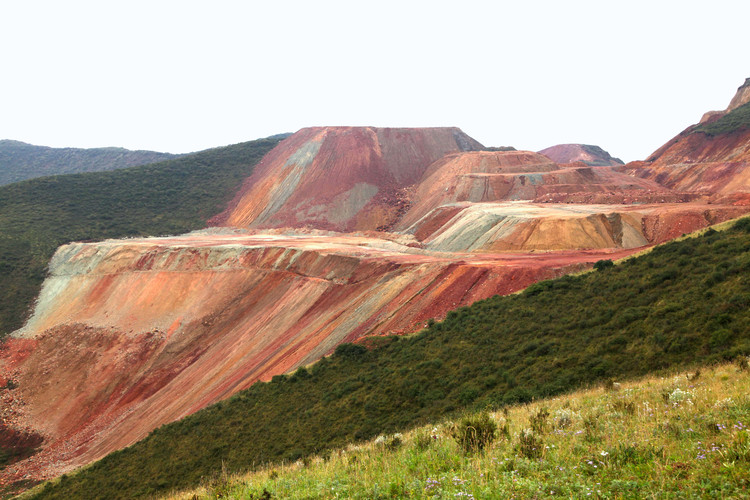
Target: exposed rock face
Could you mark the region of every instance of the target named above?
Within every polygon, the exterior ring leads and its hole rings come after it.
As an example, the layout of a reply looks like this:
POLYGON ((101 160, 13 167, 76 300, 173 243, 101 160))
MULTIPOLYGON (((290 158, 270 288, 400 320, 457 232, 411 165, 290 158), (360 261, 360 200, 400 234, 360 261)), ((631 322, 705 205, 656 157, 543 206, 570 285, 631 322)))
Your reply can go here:
POLYGON ((646 193, 666 193, 666 189, 656 183, 628 176, 608 168, 596 168, 578 164, 560 166, 542 154, 525 151, 508 152, 481 152, 459 153, 448 155, 430 166, 415 192, 414 202, 396 227, 402 230, 407 228, 432 211, 444 205, 460 202, 486 202, 532 200, 552 201, 547 199, 559 195, 559 201, 576 194, 602 194, 599 202, 608 197, 620 201, 625 193, 636 192, 642 195, 646 193))
POLYGON ((663 242, 709 225, 740 216, 748 210, 741 207, 683 204, 637 205, 564 205, 521 203, 457 203, 440 206, 405 231, 415 235, 427 249, 442 251, 503 252, 526 252, 560 250, 601 249, 630 249, 663 242))
POLYGON ((725 111, 705 114, 700 124, 689 127, 656 151, 644 162, 634 162, 620 169, 626 174, 654 181, 672 190, 695 193, 714 203, 750 204, 750 108, 750 79, 746 79, 725 111))
POLYGON ((283 227, 308 227, 331 230, 361 230, 386 229, 396 221, 407 200, 406 189, 418 182, 429 165, 450 152, 480 149, 481 145, 456 128, 403 129, 362 127, 305 128, 284 141, 267 156, 248 180, 227 211, 212 222, 218 225, 258 228, 283 227))
POLYGON ((750 102, 750 78, 747 78, 743 84, 738 88, 736 93, 725 110, 719 111, 709 111, 704 114, 699 123, 703 124, 714 121, 734 110, 750 102))
POLYGON ((593 145, 575 144, 561 144, 538 151, 539 153, 546 156, 557 163, 567 163, 582 162, 589 166, 612 166, 621 165, 624 163, 618 158, 612 157, 609 153, 598 146, 593 145))
POLYGON ((731 111, 749 102, 750 102, 750 78, 747 78, 742 86, 739 87, 736 94, 733 98, 728 107, 726 111, 731 111))

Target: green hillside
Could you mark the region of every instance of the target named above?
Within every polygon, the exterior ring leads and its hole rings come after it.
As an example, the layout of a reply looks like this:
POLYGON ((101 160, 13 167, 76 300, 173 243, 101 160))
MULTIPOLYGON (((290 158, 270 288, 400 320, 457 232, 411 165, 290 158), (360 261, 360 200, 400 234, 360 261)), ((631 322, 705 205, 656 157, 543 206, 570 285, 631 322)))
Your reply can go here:
POLYGON ((0 337, 21 326, 45 276, 47 263, 58 246, 71 241, 182 233, 205 226, 206 220, 222 210, 260 159, 278 143, 279 139, 263 139, 209 150, 155 164, 112 171, 39 178, 0 187, 0 320, 0 337))
POLYGON ((133 151, 116 147, 84 149, 78 148, 54 148, 33 145, 11 140, 0 140, 0 185, 7 184, 44 176, 89 172, 107 171, 134 166, 142 165, 174 158, 178 155, 148 151, 133 151))
POLYGON ((737 363, 707 366, 666 377, 652 376, 632 382, 613 384, 504 408, 502 412, 480 412, 467 415, 456 422, 436 422, 401 434, 381 436, 363 445, 351 445, 326 457, 314 457, 241 475, 220 474, 207 480, 200 488, 167 496, 171 500, 193 500, 213 498, 262 499, 265 490, 273 498, 292 500, 418 498, 534 499, 605 498, 746 498, 750 493, 750 370, 737 363), (486 442, 481 453, 465 445, 465 422, 485 430, 486 442))
POLYGON ((370 348, 348 344, 337 347, 336 354, 290 376, 277 376, 271 383, 260 383, 226 401, 153 431, 147 438, 41 490, 35 498, 126 498, 155 495, 197 484, 222 470, 239 471, 283 460, 291 461, 377 436, 444 418, 465 408, 493 408, 550 396, 611 378, 624 379, 664 369, 711 363, 750 353, 750 218, 746 218, 724 232, 709 230, 702 236, 666 244, 644 255, 615 266, 599 265, 596 272, 535 284, 521 294, 489 299, 450 313, 446 319, 411 337, 388 337, 372 340, 370 348))

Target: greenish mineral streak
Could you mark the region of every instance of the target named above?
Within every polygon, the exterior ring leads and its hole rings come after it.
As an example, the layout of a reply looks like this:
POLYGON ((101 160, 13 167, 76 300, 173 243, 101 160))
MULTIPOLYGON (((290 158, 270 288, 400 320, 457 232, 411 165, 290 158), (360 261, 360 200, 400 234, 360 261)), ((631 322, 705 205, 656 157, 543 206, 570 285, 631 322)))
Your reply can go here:
POLYGON ((267 205, 256 220, 255 224, 265 222, 283 206, 292 195, 301 181, 302 177, 308 166, 310 166, 318 153, 322 144, 322 139, 315 139, 307 142, 294 153, 289 158, 284 165, 284 170, 291 167, 288 173, 283 177, 283 181, 277 186, 270 199, 267 205))
POLYGON ((378 191, 377 186, 366 183, 357 183, 349 190, 336 196, 333 200, 332 206, 326 212, 326 217, 329 222, 336 223, 342 223, 351 219, 359 213, 378 191))

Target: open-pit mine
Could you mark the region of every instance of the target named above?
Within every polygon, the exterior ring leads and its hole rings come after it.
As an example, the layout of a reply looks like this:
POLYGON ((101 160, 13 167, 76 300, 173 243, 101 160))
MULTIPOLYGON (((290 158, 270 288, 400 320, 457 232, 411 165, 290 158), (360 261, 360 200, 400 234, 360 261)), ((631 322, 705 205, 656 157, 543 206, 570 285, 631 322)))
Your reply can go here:
MULTIPOLYGON (((179 419, 254 384, 311 363, 333 351, 337 345, 375 335, 412 333, 457 307, 498 294, 515 293, 534 282, 589 268, 598 260, 622 258, 648 246, 750 212, 750 131, 713 136, 689 128, 645 161, 622 165, 607 155, 603 161, 590 155, 600 150, 569 145, 554 152, 577 161, 559 164, 543 154, 525 151, 488 151, 457 128, 391 129, 365 127, 319 127, 302 130, 284 140, 262 160, 224 212, 215 216, 204 230, 180 236, 67 244, 57 250, 31 319, 6 342, 0 352, 0 446, 27 452, 0 472, 2 483, 54 477, 137 441, 162 424, 179 419)), ((725 115, 714 113, 706 120, 715 121, 725 115)))

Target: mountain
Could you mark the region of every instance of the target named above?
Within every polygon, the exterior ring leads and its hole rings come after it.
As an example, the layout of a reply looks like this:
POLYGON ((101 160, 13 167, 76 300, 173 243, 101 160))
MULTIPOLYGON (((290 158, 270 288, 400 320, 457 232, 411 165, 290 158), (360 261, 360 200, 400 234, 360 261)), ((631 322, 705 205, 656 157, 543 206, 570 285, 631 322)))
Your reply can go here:
MULTIPOLYGON (((303 129, 279 142, 256 166, 235 171, 233 191, 227 185, 223 198, 207 194, 202 198, 216 208, 208 229, 180 236, 74 243, 57 249, 31 319, 7 341, 0 356, 0 373, 13 387, 13 415, 4 433, 17 443, 21 430, 38 453, 28 457, 30 445, 15 446, 13 462, 0 475, 5 481, 53 477, 141 439, 162 424, 177 420, 249 387, 250 392, 281 374, 297 371, 331 353, 362 353, 359 347, 337 347, 352 341, 377 346, 382 335, 414 332, 443 318, 452 323, 450 310, 486 298, 515 292, 533 283, 621 258, 663 241, 749 212, 749 207, 718 192, 673 184, 668 176, 650 176, 648 163, 594 167, 579 163, 558 164, 543 155, 526 151, 487 151, 456 128, 416 129, 379 129, 368 127, 320 127, 303 129)), ((466 378, 452 400, 432 386, 433 399, 421 401, 431 411, 447 411, 472 401, 482 388, 466 378)), ((265 428, 274 441, 252 461, 294 456, 285 438, 265 428)), ((328 420, 310 423, 333 441, 353 436, 334 432, 350 424, 328 420)), ((588 326, 565 320, 574 346, 596 334, 588 326)), ((656 284, 677 279, 682 269, 671 266, 652 278, 656 284)), ((391 375, 378 374, 396 385, 410 367, 393 365, 391 375)), ((580 375, 556 379, 557 391, 590 378, 580 375)), ((523 379, 527 392, 541 388, 539 376, 526 374, 523 379)), ((621 330, 648 311, 639 308, 623 316, 621 330)), ((418 413, 395 414, 392 425, 411 423, 418 413)), ((458 350, 469 326, 460 323, 453 332, 458 350)), ((496 397, 505 402, 516 386, 508 382, 496 397)), ((653 352, 640 344, 633 356, 655 359, 653 352)), ((529 288, 538 292, 569 285, 542 283, 529 288)), ((187 463, 179 466, 189 476, 203 469, 187 463)), ((373 380, 363 371, 361 385, 352 382, 355 391, 373 380)), ((175 190, 199 189, 195 178, 175 190)), ((541 313, 517 311, 519 322, 541 313)), ((412 352, 415 364, 432 359, 412 352)), ((676 261, 688 266, 689 249, 676 261)), ((695 328, 706 328, 699 310, 695 328)), ((690 350, 674 362, 694 359, 690 350)), ((481 377, 498 375, 499 364, 481 377)), ((741 106, 723 117, 733 121, 741 106)), ((302 455, 319 445, 302 446, 302 455)), ((305 409, 289 406, 295 416, 305 409)), ((367 411, 379 412, 374 400, 367 411)))
POLYGON ((133 151, 116 147, 87 149, 73 148, 54 148, 32 145, 17 141, 9 140, 0 140, 0 185, 8 184, 37 177, 76 173, 106 171, 158 162, 174 158, 178 155, 148 151, 133 151))
POLYGON ((387 229, 396 221, 408 200, 404 190, 418 182, 429 165, 450 152, 482 149, 482 145, 456 128, 399 129, 364 127, 319 127, 304 129, 291 136, 263 160, 259 167, 246 182, 228 210, 212 221, 219 225, 259 228, 286 227, 309 227, 340 231, 387 229))
POLYGON ((641 178, 653 180, 671 189, 696 193, 712 203, 727 203, 739 205, 750 205, 750 115, 750 85, 748 80, 739 89, 726 110, 705 114, 701 123, 689 127, 656 151, 644 162, 634 162, 622 168, 623 173, 641 178))
POLYGON ((0 284, 0 337, 22 326, 29 314, 45 276, 48 263, 58 246, 73 241, 180 233, 204 227, 207 219, 223 209, 234 195, 240 184, 266 152, 278 144, 278 140, 263 139, 188 155, 161 163, 106 172, 79 174, 34 179, 0 187, 0 284))
POLYGON ((624 163, 618 158, 614 158, 606 151, 600 147, 595 145, 573 144, 559 144, 539 151, 539 153, 546 156, 557 163, 570 163, 581 162, 589 166, 612 166, 621 165, 624 163))

